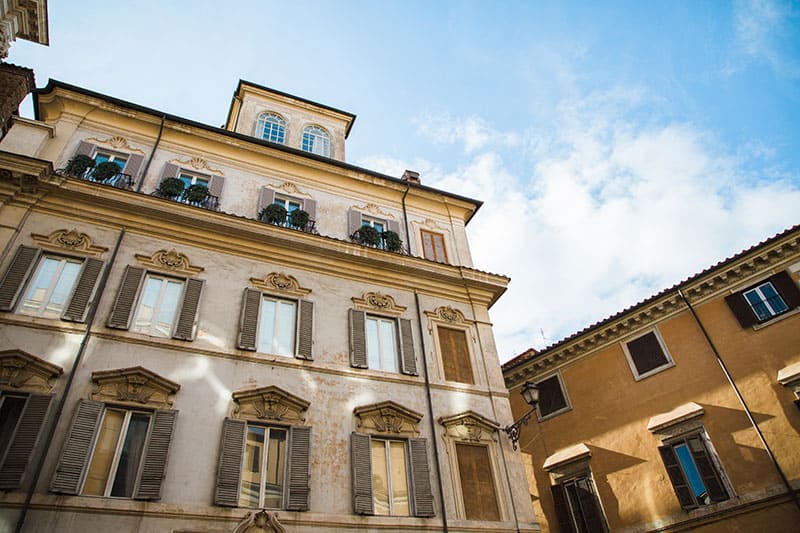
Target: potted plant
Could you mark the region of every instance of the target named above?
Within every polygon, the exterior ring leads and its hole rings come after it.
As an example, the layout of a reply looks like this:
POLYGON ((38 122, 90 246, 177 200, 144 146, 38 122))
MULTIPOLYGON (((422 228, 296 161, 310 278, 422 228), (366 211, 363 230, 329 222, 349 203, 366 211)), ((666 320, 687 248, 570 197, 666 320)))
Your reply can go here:
POLYGON ((108 180, 116 175, 122 171, 121 167, 117 163, 109 161, 105 161, 97 165, 94 171, 93 176, 96 181, 104 182, 108 180))
POLYGON ((399 236, 398 233, 391 230, 387 230, 382 232, 382 236, 386 250, 394 252, 399 252, 402 248, 402 241, 399 236))
POLYGON ((381 240, 381 236, 379 231, 370 226, 363 225, 354 234, 358 242, 363 245, 374 247, 379 247, 381 240))
POLYGON ((183 193, 185 186, 183 181, 175 177, 168 177, 161 181, 156 191, 158 195, 168 198, 173 198, 177 197, 183 193))
POLYGON ((67 175, 75 177, 82 177, 89 168, 93 168, 95 165, 95 160, 84 154, 79 154, 70 159, 64 171, 67 175))
POLYGON ((260 220, 272 224, 284 224, 287 216, 287 210, 282 206, 278 204, 271 204, 263 208, 259 216, 260 220))
POLYGON ((191 185, 183 191, 183 197, 186 201, 190 203, 197 204, 204 202, 208 196, 208 189, 206 185, 200 184, 191 185))
POLYGON ((294 227, 301 229, 304 229, 307 225, 310 219, 309 215, 306 211, 299 209, 290 212, 290 224, 294 227))

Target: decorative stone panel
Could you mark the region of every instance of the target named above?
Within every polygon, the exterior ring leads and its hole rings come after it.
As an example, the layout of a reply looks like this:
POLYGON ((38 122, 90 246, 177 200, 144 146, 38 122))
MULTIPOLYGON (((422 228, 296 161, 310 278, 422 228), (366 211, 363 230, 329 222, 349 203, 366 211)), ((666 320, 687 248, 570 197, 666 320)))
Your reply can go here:
POLYGON ((355 309, 370 312, 377 312, 381 314, 392 316, 399 316, 403 314, 407 308, 396 304, 393 297, 377 292, 365 292, 362 298, 352 298, 355 309))
POLYGON ((204 267, 199 267, 191 264, 188 256, 173 249, 169 251, 163 249, 155 252, 150 256, 142 254, 136 254, 135 256, 139 263, 146 268, 161 271, 166 271, 173 274, 191 277, 196 275, 204 271, 204 267))
POLYGON ((92 380, 96 386, 95 390, 89 395, 92 400, 103 402, 120 403, 137 406, 145 406, 160 409, 166 409, 171 408, 174 402, 173 396, 179 391, 180 385, 140 366, 127 368, 92 372, 92 380))
POLYGON ((58 377, 64 373, 62 368, 30 354, 20 350, 8 350, 0 352, 0 388, 6 388, 31 392, 42 392, 47 393, 51 392, 58 377))
POLYGON ((236 406, 233 413, 234 418, 250 420, 271 421, 292 424, 297 424, 305 422, 304 413, 311 403, 275 386, 269 386, 261 388, 234 392, 232 396, 236 406))
POLYGON ((355 408, 354 413, 356 420, 356 427, 359 432, 377 434, 384 434, 413 437, 421 434, 417 426, 423 415, 402 406, 392 401, 386 401, 378 403, 355 408))
POLYGON ((496 433, 500 426, 495 422, 471 410, 462 413, 447 417, 443 417, 439 419, 439 423, 446 427, 445 436, 461 441, 474 442, 481 442, 494 441, 496 433))
POLYGON ((92 138, 88 138, 87 141, 96 144, 96 145, 117 150, 144 155, 144 151, 134 147, 124 138, 120 136, 114 136, 106 139, 92 138))
POLYGON ((93 257, 99 257, 102 253, 106 252, 108 248, 93 245, 93 239, 88 235, 73 228, 72 230, 62 229, 57 230, 48 235, 31 234, 33 241, 41 248, 53 250, 66 250, 72 253, 93 257))
POLYGON ((233 529, 233 533, 286 533, 286 529, 280 524, 277 513, 273 513, 263 510, 256 512, 254 511, 248 512, 244 519, 233 529))
POLYGON ((264 277, 264 279, 252 278, 250 280, 253 286, 262 291, 269 293, 282 293, 286 295, 301 298, 309 294, 312 290, 301 286, 296 278, 285 273, 273 272, 264 277))

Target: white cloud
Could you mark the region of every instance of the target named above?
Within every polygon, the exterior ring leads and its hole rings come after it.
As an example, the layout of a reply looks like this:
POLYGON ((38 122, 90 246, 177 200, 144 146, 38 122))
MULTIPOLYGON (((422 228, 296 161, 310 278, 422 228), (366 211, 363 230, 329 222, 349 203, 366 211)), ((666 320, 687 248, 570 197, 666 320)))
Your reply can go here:
MULTIPOLYGON (((734 7, 736 43, 746 57, 758 61, 764 61, 781 75, 793 78, 800 77, 800 63, 794 53, 797 47, 791 43, 800 19, 800 11, 792 1, 768 0, 738 0, 734 7)), ((729 73, 736 72, 738 68, 730 64, 725 68, 729 73)))
POLYGON ((428 114, 416 118, 415 122, 419 133, 437 143, 448 144, 463 143, 464 153, 471 153, 479 149, 496 144, 508 146, 518 145, 519 139, 514 133, 502 133, 491 128, 485 120, 477 116, 472 116, 461 119, 455 119, 447 114, 428 114))

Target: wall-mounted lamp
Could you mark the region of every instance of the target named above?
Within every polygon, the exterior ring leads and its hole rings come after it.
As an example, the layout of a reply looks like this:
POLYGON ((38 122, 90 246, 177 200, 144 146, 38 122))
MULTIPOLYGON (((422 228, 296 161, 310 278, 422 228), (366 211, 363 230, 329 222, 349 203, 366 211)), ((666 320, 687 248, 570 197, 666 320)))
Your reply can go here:
POLYGON ((532 408, 518 420, 511 425, 505 427, 504 430, 508 435, 512 442, 513 450, 517 449, 520 433, 521 426, 526 425, 533 414, 539 401, 539 388, 534 384, 530 382, 525 382, 522 387, 521 394, 525 400, 532 408))

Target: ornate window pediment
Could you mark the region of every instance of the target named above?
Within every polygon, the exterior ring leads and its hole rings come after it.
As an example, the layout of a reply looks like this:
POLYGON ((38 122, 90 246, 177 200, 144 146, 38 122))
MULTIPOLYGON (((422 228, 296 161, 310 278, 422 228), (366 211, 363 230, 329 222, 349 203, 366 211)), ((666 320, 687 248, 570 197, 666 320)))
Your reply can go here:
POLYGON ((205 171, 222 176, 224 176, 224 172, 220 169, 212 168, 209 164, 207 160, 201 157, 194 157, 186 160, 173 159, 169 161, 169 163, 185 168, 191 167, 192 169, 200 171, 205 171))
POLYGON ((356 205, 352 208, 362 212, 368 213, 374 216, 389 219, 395 219, 394 215, 381 209, 381 207, 376 204, 372 203, 368 203, 363 206, 356 205))
POLYGON ((440 306, 432 312, 428 311, 425 312, 426 316, 432 319, 445 322, 449 324, 454 324, 467 325, 473 323, 473 321, 466 319, 465 315, 461 311, 448 306, 440 306))
POLYGON ((101 139, 93 137, 86 140, 97 145, 116 150, 120 150, 133 153, 144 155, 144 151, 130 145, 126 139, 120 136, 115 136, 105 139, 101 139))
POLYGON ((279 522, 277 514, 263 510, 258 512, 248 512, 244 518, 236 527, 232 533, 285 533, 286 529, 279 522))
POLYGON ((440 418, 439 423, 446 427, 446 435, 458 440, 476 442, 491 441, 495 440, 495 435, 499 425, 495 422, 471 410, 453 416, 440 418))
POLYGON ((234 418, 251 420, 272 421, 292 424, 305 422, 304 413, 311 403, 275 386, 268 386, 261 388, 234 392, 232 396, 236 406, 233 414, 234 418))
POLYGON ((171 408, 174 402, 173 396, 179 391, 180 385, 140 366, 127 368, 98 371, 92 372, 92 380, 97 387, 90 395, 92 400, 104 402, 121 403, 138 406, 146 406, 160 409, 171 408))
POLYGON ((70 252, 93 257, 97 257, 108 250, 108 248, 93 245, 93 241, 90 236, 73 228, 72 230, 63 229, 57 230, 48 235, 34 234, 31 235, 34 242, 40 247, 46 249, 60 251, 66 250, 70 252))
POLYGON ((51 392, 56 380, 63 372, 63 368, 20 350, 7 350, 0 352, 0 387, 35 392, 51 392))
POLYGON ((262 291, 273 293, 282 293, 291 296, 302 298, 310 293, 311 289, 301 287, 297 279, 293 276, 277 272, 272 272, 263 279, 255 278, 250 279, 253 286, 262 291))
POLYGON ((292 196, 311 197, 310 194, 302 191, 293 183, 289 181, 286 181, 282 184, 270 184, 267 186, 275 190, 280 190, 292 196))
POLYGON ((204 271, 204 267, 200 267, 191 264, 188 256, 173 249, 169 251, 162 249, 155 252, 150 256, 142 254, 135 254, 136 258, 143 267, 160 271, 166 271, 170 273, 192 277, 204 271))
POLYGON ((399 316, 403 314, 407 308, 396 304, 393 297, 377 292, 365 292, 362 298, 352 298, 353 303, 355 308, 359 310, 370 312, 370 311, 392 316, 399 316))
POLYGON ((403 436, 418 436, 420 432, 417 426, 423 415, 402 406, 392 401, 385 401, 379 403, 358 407, 354 411, 357 421, 356 426, 359 431, 368 433, 389 434, 403 436))

